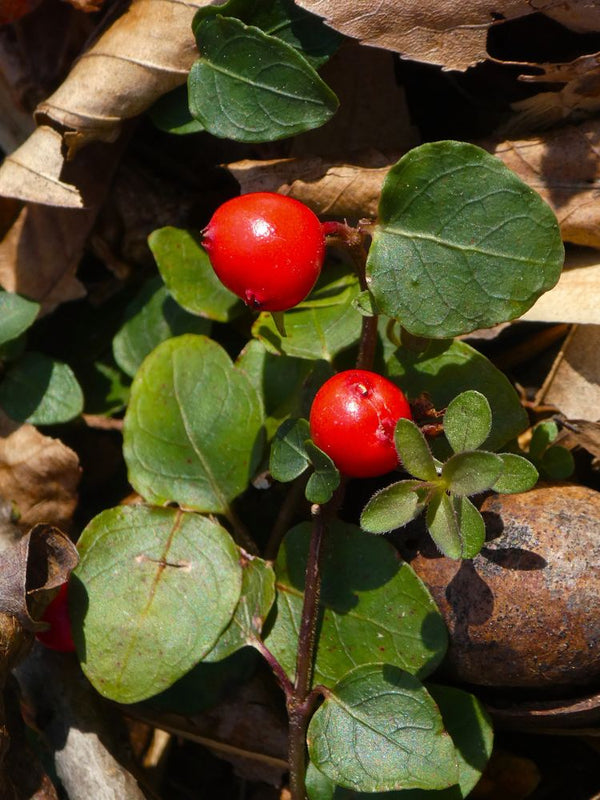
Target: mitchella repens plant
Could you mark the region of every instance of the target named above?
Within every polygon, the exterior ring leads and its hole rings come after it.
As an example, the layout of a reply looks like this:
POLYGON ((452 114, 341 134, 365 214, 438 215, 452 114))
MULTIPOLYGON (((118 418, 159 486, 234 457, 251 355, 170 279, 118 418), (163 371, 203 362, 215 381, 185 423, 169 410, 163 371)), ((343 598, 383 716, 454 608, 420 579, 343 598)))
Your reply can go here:
MULTIPOLYGON (((218 689, 206 690, 206 671, 217 662, 224 681, 247 674, 249 652, 261 654, 284 692, 288 711, 290 788, 293 800, 315 800, 417 789, 431 799, 448 786, 464 798, 478 780, 491 748, 491 726, 479 702, 468 692, 427 682, 443 658, 448 638, 440 615, 426 588, 381 533, 401 527, 421 513, 438 548, 454 559, 473 557, 482 546, 485 532, 476 496, 485 491, 524 491, 537 481, 536 468, 513 444, 528 422, 517 395, 503 373, 457 336, 518 317, 558 280, 564 253, 557 223, 549 207, 497 159, 473 145, 444 140, 414 148, 391 168, 383 186, 376 221, 318 223, 312 211, 291 201, 311 231, 281 215, 283 255, 302 264, 302 284, 288 293, 290 279, 270 270, 268 250, 255 256, 235 208, 254 209, 250 194, 217 209, 200 245, 200 233, 163 227, 149 238, 162 280, 147 286, 114 342, 115 361, 133 380, 124 425, 124 454, 131 484, 144 502, 107 509, 89 523, 78 543, 81 560, 71 580, 69 595, 74 638, 84 672, 101 694, 123 703, 139 702, 186 683, 186 710, 218 700, 218 689), (326 394, 345 371, 358 369, 387 387, 385 425, 377 428, 387 457, 368 469, 371 427, 334 428, 336 394, 326 394), (380 487, 352 524, 339 519, 350 476, 380 475, 380 487), (220 214, 225 213, 231 263, 219 259, 220 214), (478 741, 478 758, 465 757, 478 741), (238 338, 222 336, 228 325, 238 338)), ((278 21, 285 4, 267 4, 254 12, 232 0, 224 6, 200 9, 194 24, 200 55, 188 81, 191 128, 245 141, 270 141, 322 124, 333 114, 338 101, 315 72, 336 45, 312 17, 321 51, 308 54, 278 21), (290 77, 285 98, 275 86, 285 67, 290 77), (272 70, 255 75, 258 62, 272 70)), ((372 403, 373 391, 363 382, 353 401, 372 403)))

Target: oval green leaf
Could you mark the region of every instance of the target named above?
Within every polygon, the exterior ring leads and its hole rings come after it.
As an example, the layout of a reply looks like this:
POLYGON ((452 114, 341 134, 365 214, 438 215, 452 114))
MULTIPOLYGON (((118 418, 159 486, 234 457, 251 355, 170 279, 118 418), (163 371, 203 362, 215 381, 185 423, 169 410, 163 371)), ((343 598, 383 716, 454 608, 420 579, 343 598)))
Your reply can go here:
POLYGON ((340 474, 331 458, 310 440, 310 439, 305 442, 305 446, 314 470, 307 483, 305 493, 307 500, 311 503, 323 504, 329 501, 340 484, 340 474))
POLYGON ((421 354, 401 347, 387 361, 389 376, 397 377, 399 383, 410 397, 416 397, 423 392, 429 393, 437 409, 443 409, 462 391, 475 389, 488 398, 492 412, 492 427, 485 444, 486 449, 496 450, 520 434, 528 425, 527 415, 516 392, 504 374, 499 370, 484 356, 462 341, 431 342, 421 354))
POLYGON ((417 788, 436 790, 456 784, 458 778, 457 755, 451 738, 445 730, 437 705, 417 678, 390 665, 373 663, 358 667, 347 674, 328 694, 325 701, 312 718, 307 735, 310 758, 315 767, 339 785, 364 792, 378 792, 417 788))
POLYGON ((485 542, 485 524, 482 516, 478 510, 467 497, 453 497, 453 503, 458 525, 461 542, 461 557, 465 559, 474 558, 481 550, 485 542))
MULTIPOLYGON (((314 683, 332 686, 350 669, 377 659, 389 662, 421 677, 433 671, 443 657, 447 642, 447 633, 439 612, 429 593, 408 564, 401 562, 394 548, 384 539, 367 536, 353 525, 334 523, 328 529, 324 544, 321 601, 323 611, 315 662, 314 683)), ((307 522, 296 527, 288 533, 279 552, 275 567, 277 582, 276 615, 266 637, 266 643, 292 679, 295 673, 298 629, 301 617, 305 572, 310 536, 310 526, 307 522)))
POLYGON ((262 404, 259 396, 246 377, 233 366, 226 352, 218 344, 205 337, 189 334, 164 341, 144 361, 132 384, 130 404, 124 422, 124 454, 131 484, 146 499, 157 504, 172 502, 200 511, 226 513, 231 500, 247 488, 262 449, 262 404))
POLYGON ((354 307, 352 302, 358 292, 358 281, 356 276, 347 273, 343 267, 326 264, 315 288, 308 298, 285 314, 286 337, 282 337, 270 315, 266 313, 260 314, 252 329, 253 336, 261 341, 269 351, 305 359, 332 361, 338 353, 358 342, 361 334, 362 316, 354 307))
POLYGON ((477 449, 485 442, 489 435, 492 424, 492 413, 488 400, 479 391, 469 390, 455 397, 449 404, 444 416, 444 433, 455 453, 477 449))
POLYGON ((11 418, 20 422, 28 422, 35 425, 52 425, 66 422, 78 416, 83 411, 83 393, 74 374, 68 365, 36 352, 28 352, 10 367, 0 385, 0 405, 11 418))
POLYGON ((310 458, 305 444, 311 434, 308 421, 304 419, 290 419, 282 423, 273 440, 271 447, 269 470, 274 479, 281 482, 289 482, 300 476, 310 465, 310 458))
POLYGON ((503 461, 498 455, 482 451, 459 453, 451 457, 443 466, 441 477, 448 489, 455 495, 474 495, 491 488, 499 478, 504 468, 503 461))
POLYGON ((207 254, 193 235, 188 231, 172 227, 166 227, 156 230, 149 236, 148 242, 164 282, 173 298, 185 309, 191 313, 217 321, 226 322, 240 314, 244 308, 242 302, 220 282, 213 270, 207 254))
POLYGON ((81 559, 71 583, 70 608, 77 650, 84 672, 100 693, 120 702, 133 703, 163 691, 189 670, 209 652, 232 618, 240 596, 242 577, 238 549, 227 532, 217 524, 201 516, 172 509, 128 506, 107 510, 96 517, 83 532, 78 544, 81 559))
POLYGON ((39 303, 27 299, 15 293, 8 292, 0 289, 0 345, 15 339, 23 333, 32 325, 36 318, 40 308, 39 303))
POLYGON ((503 470, 499 478, 493 485, 494 491, 505 494, 524 492, 532 488, 537 482, 539 476, 536 467, 527 459, 521 456, 510 453, 503 453, 498 456, 502 460, 503 466, 503 470))
POLYGON ((452 498, 448 496, 445 492, 440 490, 433 497, 428 505, 426 515, 426 524, 432 539, 443 554, 452 559, 460 559, 462 555, 462 543, 459 526, 452 498))
POLYGON ((447 338, 516 318, 529 309, 540 295, 555 285, 561 272, 564 252, 557 220, 549 206, 538 195, 498 159, 481 149, 466 143, 444 141, 425 144, 412 150, 399 161, 387 175, 380 200, 378 221, 368 259, 368 283, 377 303, 383 313, 399 320, 406 329, 415 335, 436 338, 447 338))
POLYGON ((414 477, 427 481, 435 481, 438 477, 433 457, 424 436, 419 428, 411 419, 400 419, 396 425, 395 434, 395 445, 403 466, 414 477))
POLYGON ((158 276, 147 282, 137 296, 127 307, 125 313, 125 322, 113 340, 113 355, 119 367, 130 377, 134 376, 145 357, 159 344, 169 338, 186 333, 207 334, 210 329, 210 322, 206 319, 190 314, 174 301, 158 276))
POLYGON ((374 495, 364 508, 360 518, 360 524, 362 529, 370 533, 380 534, 388 532, 405 525, 417 516, 424 507, 420 500, 417 490, 422 486, 422 482, 415 480, 406 480, 391 485, 381 490, 374 495))
POLYGON ((192 67, 188 79, 189 105, 192 116, 200 122, 206 130, 218 137, 247 142, 264 142, 288 137, 321 126, 331 118, 338 106, 337 98, 306 60, 290 45, 236 19, 218 16, 202 20, 195 29, 200 58, 192 67))

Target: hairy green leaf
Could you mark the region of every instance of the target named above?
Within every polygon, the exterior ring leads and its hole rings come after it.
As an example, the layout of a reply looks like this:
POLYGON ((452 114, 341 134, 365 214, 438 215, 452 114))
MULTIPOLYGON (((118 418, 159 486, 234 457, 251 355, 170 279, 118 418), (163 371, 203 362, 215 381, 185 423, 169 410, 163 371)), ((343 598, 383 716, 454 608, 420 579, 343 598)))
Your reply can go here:
POLYGON ((438 477, 433 456, 421 431, 411 419, 399 419, 395 431, 395 442, 396 448, 405 469, 412 475, 425 481, 435 481, 438 477))
POLYGON ((485 442, 489 435, 492 425, 492 413, 489 403, 484 395, 474 390, 468 390, 455 397, 448 406, 444 416, 444 433, 455 453, 477 449, 485 442))
POLYGON ((361 528, 370 533, 385 533, 405 525, 417 516, 424 507, 417 490, 422 486, 422 482, 417 480, 407 480, 390 485, 379 491, 372 497, 363 510, 360 519, 361 528))

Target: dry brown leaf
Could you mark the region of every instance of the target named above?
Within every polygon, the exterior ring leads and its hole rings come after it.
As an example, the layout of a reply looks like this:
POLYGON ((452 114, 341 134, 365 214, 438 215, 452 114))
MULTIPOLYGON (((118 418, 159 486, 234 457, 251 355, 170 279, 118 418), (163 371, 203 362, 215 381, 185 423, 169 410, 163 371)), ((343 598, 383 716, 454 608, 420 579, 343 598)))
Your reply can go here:
POLYGON ((562 88, 542 91, 528 98, 513 103, 511 107, 518 113, 511 119, 506 130, 526 130, 530 132, 541 127, 548 127, 562 123, 568 120, 581 119, 592 115, 600 109, 600 53, 582 56, 571 62, 559 64, 537 64, 544 72, 539 75, 522 75, 520 80, 531 83, 563 84, 562 88))
POLYGON ((600 359, 597 355, 600 351, 600 325, 579 325, 574 328, 565 341, 549 374, 536 399, 537 404, 552 405, 559 409, 567 418, 594 421, 598 421, 600 404, 600 359))
POLYGON ((569 449, 579 446, 585 449, 596 458, 600 460, 600 422, 593 422, 586 420, 557 418, 557 422, 561 425, 561 430, 555 442, 569 449))
POLYGON ((382 185, 391 165, 395 160, 375 151, 363 154, 360 164, 345 164, 317 157, 298 159, 278 159, 267 161, 244 160, 227 165, 229 170, 240 185, 242 193, 258 191, 276 191, 298 198, 320 215, 357 219, 363 217, 375 217, 382 185))
POLYGON ((361 0, 296 0, 298 5, 324 18, 329 25, 347 36, 357 39, 362 43, 399 52, 405 58, 441 65, 447 69, 464 70, 489 58, 486 47, 489 28, 495 24, 539 12, 578 32, 600 30, 600 7, 589 0, 571 0, 570 4, 559 0, 541 0, 534 4, 525 0, 499 0, 492 5, 484 0, 432 0, 426 3, 421 0, 409 0, 399 3, 394 0, 381 0, 376 4, 366 4, 361 0))
POLYGON ((542 295, 530 310, 520 318, 526 321, 561 322, 600 325, 600 254, 594 251, 583 250, 567 254, 564 269, 556 286, 548 292, 542 295))
POLYGON ((399 152, 407 150, 419 143, 418 133, 411 121, 403 87, 399 84, 395 73, 394 56, 389 52, 363 47, 353 42, 349 42, 339 49, 321 71, 321 76, 337 95, 340 101, 339 110, 328 123, 321 127, 297 136, 292 141, 291 155, 297 157, 315 154, 343 159, 349 154, 370 148, 382 151, 399 152))
POLYGON ((77 455, 59 440, 43 435, 33 426, 28 424, 18 425, 0 413, 0 496, 13 503, 20 514, 19 523, 22 529, 28 529, 39 523, 50 523, 68 531, 77 500, 77 489, 80 477, 80 469, 77 455))
POLYGON ((48 120, 69 130, 63 135, 71 154, 88 142, 95 140, 113 141, 118 137, 122 121, 136 116, 148 108, 158 97, 184 83, 197 54, 191 23, 197 9, 211 4, 210 0, 134 0, 125 13, 114 22, 88 51, 78 60, 65 81, 50 97, 39 105, 35 115, 38 120, 48 120))

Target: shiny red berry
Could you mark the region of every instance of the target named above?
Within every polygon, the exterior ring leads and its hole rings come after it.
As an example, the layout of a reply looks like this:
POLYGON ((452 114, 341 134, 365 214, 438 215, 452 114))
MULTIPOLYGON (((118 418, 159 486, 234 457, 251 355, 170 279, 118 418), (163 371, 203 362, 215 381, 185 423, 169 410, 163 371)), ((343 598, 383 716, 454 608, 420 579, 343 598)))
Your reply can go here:
POLYGON ((227 201, 217 209, 203 233, 202 242, 215 272, 222 283, 253 309, 271 311, 284 311, 298 304, 310 293, 320 273, 325 253, 325 239, 320 221, 314 213, 302 203, 292 198, 274 193, 261 192, 243 195, 227 201))
POLYGON ((316 395, 311 408, 310 417, 311 438, 320 449, 327 453, 341 472, 351 477, 371 477, 381 475, 398 466, 398 457, 394 442, 394 429, 399 418, 412 418, 409 404, 403 392, 393 383, 379 374, 364 370, 349 370, 337 374, 324 383, 316 395))
POLYGON ((57 594, 45 609, 42 620, 51 626, 46 630, 36 633, 37 639, 48 648, 64 652, 70 652, 75 650, 75 645, 73 641, 68 610, 68 584, 64 583, 60 588, 57 594))

